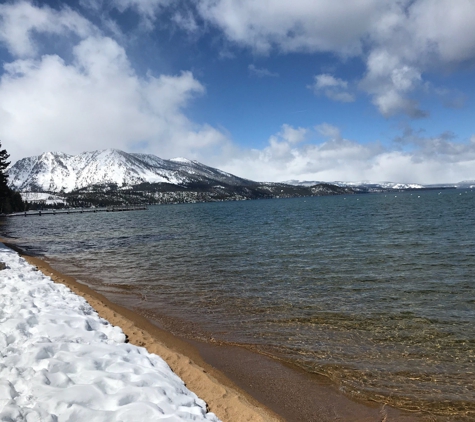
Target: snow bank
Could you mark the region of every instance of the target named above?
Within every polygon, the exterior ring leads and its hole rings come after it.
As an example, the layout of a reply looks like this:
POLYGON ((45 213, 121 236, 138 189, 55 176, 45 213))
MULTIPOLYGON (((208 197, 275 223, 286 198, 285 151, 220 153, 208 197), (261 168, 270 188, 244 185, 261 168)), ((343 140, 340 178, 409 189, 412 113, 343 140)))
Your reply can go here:
POLYGON ((6 269, 0 271, 0 421, 41 421, 45 422, 78 421, 219 421, 214 414, 206 412, 206 404, 186 388, 183 382, 159 356, 148 353, 145 349, 124 343, 125 337, 121 329, 100 318, 84 299, 74 294, 65 286, 54 283, 11 250, 0 243, 0 262, 6 263, 6 269))

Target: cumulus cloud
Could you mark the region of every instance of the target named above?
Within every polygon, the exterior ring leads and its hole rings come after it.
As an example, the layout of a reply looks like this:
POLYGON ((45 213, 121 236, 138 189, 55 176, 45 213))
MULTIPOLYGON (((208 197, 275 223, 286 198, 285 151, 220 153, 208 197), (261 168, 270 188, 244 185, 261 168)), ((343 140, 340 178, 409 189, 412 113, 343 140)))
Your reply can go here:
POLYGON ((307 128, 294 128, 288 125, 284 125, 279 133, 270 137, 267 146, 261 150, 243 151, 229 160, 223 167, 228 171, 240 174, 243 170, 250 177, 256 180, 267 181, 279 181, 292 179, 329 181, 342 180, 358 180, 368 166, 368 161, 380 148, 378 144, 364 146, 355 142, 342 138, 338 129, 330 125, 324 124, 315 129, 307 128), (304 142, 303 133, 307 138, 317 133, 325 136, 325 141, 319 144, 304 142), (299 142, 292 142, 291 138, 283 136, 285 132, 289 133, 296 130, 300 132, 299 142))
POLYGON ((426 117, 426 112, 420 109, 419 104, 414 100, 405 96, 418 88, 422 82, 422 78, 420 72, 415 68, 401 63, 398 58, 383 50, 372 51, 367 61, 367 72, 365 78, 360 82, 360 86, 369 93, 373 95, 373 102, 377 107, 383 116, 389 117, 398 113, 402 112, 414 118, 426 117))
POLYGON ((250 64, 248 67, 249 72, 251 76, 260 77, 258 78, 267 77, 278 77, 279 75, 278 73, 274 73, 265 68, 257 68, 254 64, 250 64))
MULTIPOLYGON (((167 75, 139 77, 130 64, 125 50, 113 39, 100 35, 99 31, 88 24, 89 32, 76 31, 82 37, 71 49, 72 59, 67 62, 58 55, 51 54, 38 57, 34 54, 34 34, 29 34, 21 49, 12 49, 18 58, 4 65, 4 71, 0 81, 0 138, 14 159, 51 150, 73 153, 111 147, 133 150, 144 148, 148 151, 167 156, 181 155, 196 156, 204 149, 211 149, 217 145, 228 142, 225 135, 209 125, 196 125, 185 116, 184 110, 193 98, 205 94, 205 87, 189 72, 183 72, 177 75, 167 75), (27 51, 32 57, 24 57, 27 51)), ((41 28, 69 28, 70 14, 57 12, 47 8, 28 7, 29 12, 42 16, 42 26, 35 25, 35 33, 41 32, 41 28)), ((4 28, 4 42, 8 44, 13 35, 4 28)), ((20 3, 17 7, 24 8, 26 4, 20 3)))
POLYGON ((322 93, 330 99, 335 101, 342 102, 351 102, 355 101, 355 96, 348 91, 348 82, 341 79, 335 77, 329 74, 320 74, 315 76, 315 80, 313 85, 308 86, 308 88, 312 89, 317 96, 322 93))
POLYGON ((318 181, 394 181, 406 183, 442 183, 473 179, 473 169, 475 165, 475 136, 467 142, 456 142, 451 134, 444 133, 437 137, 425 137, 409 130, 399 137, 389 147, 377 142, 363 144, 343 137, 339 128, 327 123, 323 123, 312 128, 295 128, 285 124, 280 131, 269 138, 267 146, 261 149, 235 151, 225 160, 221 160, 221 168, 232 173, 263 181, 307 180, 318 181), (298 143, 283 134, 296 131, 300 134, 298 143), (323 138, 321 142, 311 141, 316 137, 323 138))
POLYGON ((417 101, 410 96, 419 90, 424 83, 423 76, 425 72, 440 68, 453 69, 475 60, 475 34, 468 29, 475 18, 475 2, 468 0, 462 0, 456 3, 446 0, 416 0, 411 2, 393 3, 382 18, 369 32, 371 47, 366 61, 367 72, 361 83, 361 87, 372 95, 374 103, 382 114, 387 117, 401 112, 416 118, 425 117, 428 113, 421 109, 417 101))

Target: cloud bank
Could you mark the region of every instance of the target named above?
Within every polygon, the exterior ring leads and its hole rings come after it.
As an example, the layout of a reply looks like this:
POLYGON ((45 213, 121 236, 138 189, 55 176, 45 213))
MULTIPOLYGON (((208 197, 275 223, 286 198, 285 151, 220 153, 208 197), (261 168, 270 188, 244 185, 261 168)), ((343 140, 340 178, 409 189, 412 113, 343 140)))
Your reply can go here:
POLYGON ((424 137, 408 131, 393 141, 392 145, 386 147, 379 142, 364 144, 344 138, 338 127, 326 123, 310 128, 294 128, 285 124, 280 131, 269 138, 267 146, 261 150, 256 149, 236 152, 220 167, 231 173, 243 174, 254 180, 265 181, 305 180, 312 181, 395 181, 403 183, 448 183, 474 179, 475 157, 475 136, 465 143, 454 142, 450 134, 442 134, 437 137, 424 137), (310 138, 321 137, 321 142, 307 142, 310 138))

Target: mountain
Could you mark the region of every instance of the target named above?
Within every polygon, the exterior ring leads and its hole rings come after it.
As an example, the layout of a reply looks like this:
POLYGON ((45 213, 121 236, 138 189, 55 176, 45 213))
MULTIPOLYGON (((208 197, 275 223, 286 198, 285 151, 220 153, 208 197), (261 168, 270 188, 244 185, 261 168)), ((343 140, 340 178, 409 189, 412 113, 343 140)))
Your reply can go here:
POLYGON ((184 185, 196 182, 223 182, 230 185, 246 185, 252 182, 237 177, 194 161, 181 158, 169 160, 164 160, 154 155, 129 153, 113 149, 100 151, 86 152, 75 156, 56 152, 48 152, 38 156, 25 158, 15 163, 8 171, 10 186, 19 191, 66 193, 96 185, 104 185, 131 186, 143 183, 165 183, 175 185, 184 185))
MULTIPOLYGON (((388 182, 371 182, 367 181, 355 182, 348 182, 336 181, 330 184, 342 187, 350 188, 360 193, 371 193, 384 192, 392 190, 409 190, 430 188, 431 187, 419 184, 415 184, 388 182)), ((312 181, 305 181, 291 180, 283 183, 290 184, 296 186, 312 186, 322 182, 312 181)))
MULTIPOLYGON (((261 183, 238 177, 195 161, 179 158, 165 160, 150 154, 127 153, 119 150, 110 149, 101 151, 86 152, 75 156, 57 152, 48 152, 39 156, 25 158, 15 163, 8 171, 10 186, 23 194, 24 198, 43 197, 31 193, 48 193, 48 200, 57 202, 59 198, 64 198, 65 203, 71 205, 111 205, 129 203, 160 203, 199 202, 286 197, 316 196, 354 193, 353 189, 321 183, 310 186, 295 186, 279 183, 261 183)), ((46 200, 37 201, 47 205, 46 200)))
POLYGON ((471 189, 475 188, 475 180, 465 180, 457 183, 447 184, 426 185, 429 187, 436 189, 439 188, 448 188, 467 189, 471 189))

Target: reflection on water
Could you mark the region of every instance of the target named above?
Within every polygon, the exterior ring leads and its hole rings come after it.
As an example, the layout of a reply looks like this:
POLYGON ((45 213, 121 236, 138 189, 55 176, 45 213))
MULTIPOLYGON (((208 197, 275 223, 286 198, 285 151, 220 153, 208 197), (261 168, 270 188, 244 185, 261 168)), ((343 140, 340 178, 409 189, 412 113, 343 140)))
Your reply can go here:
POLYGON ((62 269, 135 308, 169 328, 193 337, 250 345, 333 379, 350 395, 382 401, 405 408, 470 419, 475 419, 475 389, 473 385, 475 353, 475 224, 473 220, 475 192, 445 191, 411 194, 332 197, 150 207, 149 211, 34 217, 9 219, 3 231, 36 252, 52 258, 62 269))

